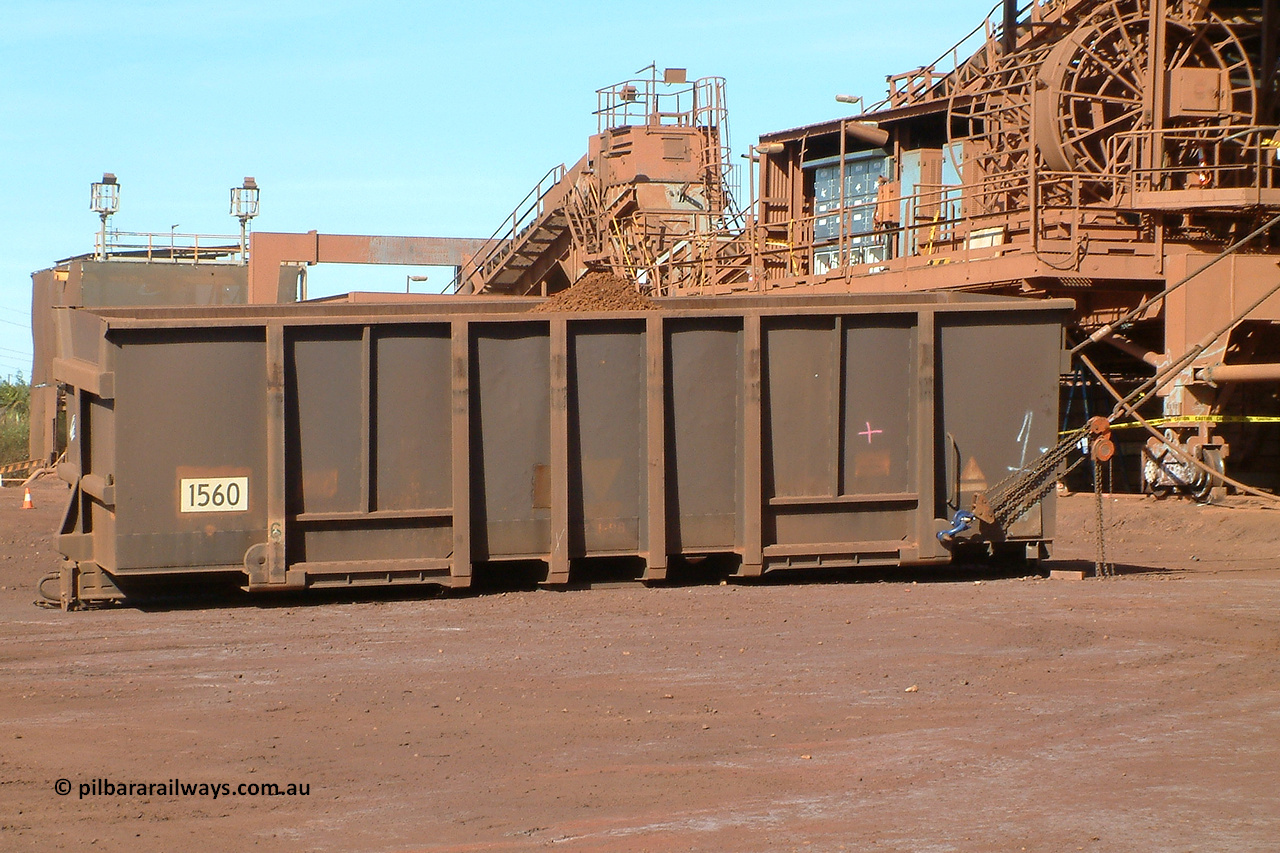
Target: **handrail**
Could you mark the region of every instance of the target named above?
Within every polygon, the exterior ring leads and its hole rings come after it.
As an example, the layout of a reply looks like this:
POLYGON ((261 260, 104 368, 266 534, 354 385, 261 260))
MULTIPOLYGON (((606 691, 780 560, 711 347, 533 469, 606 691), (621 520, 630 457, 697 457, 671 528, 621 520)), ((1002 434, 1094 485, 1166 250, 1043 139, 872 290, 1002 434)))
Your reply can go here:
MULTIPOLYGON (((980 211, 970 205, 984 191, 995 194, 1021 185, 1029 193, 1032 188, 1024 175, 994 175, 972 184, 921 184, 916 193, 899 198, 905 212, 905 222, 854 233, 845 230, 846 237, 873 238, 881 245, 895 247, 890 257, 851 263, 848 254, 838 258, 831 271, 863 266, 870 270, 891 262, 912 261, 923 264, 958 262, 1009 254, 1040 254, 1048 250, 1033 237, 1019 238, 1007 230, 1011 218, 1007 210, 980 211)), ((713 264, 729 267, 756 259, 756 274, 765 272, 759 261, 777 262, 795 258, 795 251, 835 250, 843 244, 836 236, 820 242, 814 239, 814 227, 820 219, 842 217, 851 209, 868 205, 856 205, 763 224, 756 221, 749 234, 724 228, 695 235, 678 251, 673 250, 656 262, 657 274, 670 281, 696 279, 708 252, 714 252, 713 264)), ((1079 184, 1094 179, 1077 173, 1040 173, 1039 189, 1042 194, 1051 188, 1062 188, 1056 197, 1040 198, 1036 206, 1041 213, 1059 212, 1078 215, 1086 207, 1079 199, 1079 184)), ((1044 239, 1052 230, 1071 227, 1071 219, 1051 219, 1032 222, 1033 233, 1044 239)), ((1139 243, 1133 247, 1140 256, 1154 255, 1152 245, 1139 243)), ((799 274, 788 263, 789 276, 799 274)))
POLYGON ((188 234, 172 232, 136 232, 108 230, 105 235, 105 245, 102 232, 95 233, 95 257, 117 260, 138 260, 153 261, 160 260, 176 263, 220 262, 220 259, 240 254, 242 250, 239 235, 188 234), (120 238, 133 238, 126 241, 120 238))
POLYGON ((597 90, 597 108, 593 114, 597 116, 599 132, 626 126, 652 124, 682 126, 718 126, 724 118, 723 78, 711 76, 680 84, 669 84, 655 78, 638 78, 628 80, 597 90))
POLYGON ((544 212, 541 203, 543 199, 564 177, 567 172, 565 165, 561 163, 548 171, 516 206, 512 212, 485 242, 480 251, 460 267, 452 283, 453 292, 457 292, 468 278, 477 273, 485 273, 501 250, 503 258, 523 231, 544 212), (538 215, 530 219, 530 215, 536 211, 538 215), (522 210, 527 204, 529 209, 522 210))
POLYGON ((1196 189, 1214 186, 1255 186, 1259 188, 1273 188, 1280 180, 1280 127, 1272 125, 1223 125, 1204 127, 1144 129, 1119 132, 1105 141, 1105 153, 1113 174, 1099 177, 1119 183, 1122 179, 1129 192, 1153 190, 1196 189), (1195 162, 1165 162, 1164 155, 1171 144, 1199 152, 1195 162), (1245 183, 1232 184, 1223 179, 1232 175, 1243 175, 1245 183), (1178 178, 1182 186, 1161 186, 1174 183, 1170 178, 1178 178), (1142 162, 1149 152, 1151 165, 1143 167, 1142 162), (1232 149, 1229 157, 1222 156, 1226 147, 1232 149))

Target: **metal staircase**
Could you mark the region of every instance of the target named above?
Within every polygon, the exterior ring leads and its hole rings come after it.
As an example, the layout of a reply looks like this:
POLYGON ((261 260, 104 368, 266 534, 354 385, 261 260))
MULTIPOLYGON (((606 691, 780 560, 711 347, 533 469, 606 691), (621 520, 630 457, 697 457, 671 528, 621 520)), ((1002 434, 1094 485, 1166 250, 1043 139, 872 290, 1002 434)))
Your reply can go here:
POLYGON ((519 204, 477 254, 461 268, 453 288, 460 292, 526 295, 536 290, 550 270, 566 256, 572 243, 571 225, 581 225, 571 221, 568 200, 586 169, 586 156, 569 170, 562 164, 551 169, 519 204))
POLYGON ((653 79, 628 81, 599 91, 599 131, 589 144, 589 153, 568 170, 561 164, 543 176, 475 256, 461 268, 453 286, 456 292, 546 296, 571 285, 586 269, 608 269, 652 293, 741 290, 749 275, 744 266, 724 264, 726 250, 737 248, 732 236, 746 224, 731 197, 735 174, 729 159, 727 115, 721 78, 703 78, 685 86, 682 70, 677 80, 659 82, 655 72, 653 79))

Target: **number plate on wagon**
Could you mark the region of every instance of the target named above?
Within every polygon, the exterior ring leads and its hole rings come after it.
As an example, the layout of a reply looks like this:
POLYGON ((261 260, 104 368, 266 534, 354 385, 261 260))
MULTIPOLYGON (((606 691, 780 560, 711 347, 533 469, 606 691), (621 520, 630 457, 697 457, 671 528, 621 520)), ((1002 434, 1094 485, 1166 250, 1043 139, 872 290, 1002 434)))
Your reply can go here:
POLYGON ((180 480, 180 513, 205 512, 248 511, 248 477, 228 477, 226 478, 196 478, 180 480))

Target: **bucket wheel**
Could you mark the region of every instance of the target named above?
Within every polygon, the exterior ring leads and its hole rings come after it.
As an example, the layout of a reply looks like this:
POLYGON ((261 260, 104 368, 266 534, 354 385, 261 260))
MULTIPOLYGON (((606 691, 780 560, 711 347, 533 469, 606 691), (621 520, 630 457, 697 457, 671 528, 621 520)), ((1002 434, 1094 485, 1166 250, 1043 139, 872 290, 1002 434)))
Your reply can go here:
MULTIPOLYGON (((1037 145, 1047 167, 1057 171, 1113 175, 1138 162, 1135 150, 1140 132, 1153 127, 1149 71, 1151 39, 1149 4, 1144 0, 1107 0, 1050 50, 1040 70, 1035 96, 1035 130, 1037 145)), ((1165 23, 1165 79, 1174 85, 1199 87, 1197 100, 1187 107, 1171 111, 1163 125, 1169 132, 1163 153, 1152 164, 1194 167, 1206 146, 1226 139, 1229 127, 1253 124, 1256 113, 1255 82, 1246 50, 1237 35, 1215 15, 1200 10, 1199 4, 1178 4, 1165 23)))

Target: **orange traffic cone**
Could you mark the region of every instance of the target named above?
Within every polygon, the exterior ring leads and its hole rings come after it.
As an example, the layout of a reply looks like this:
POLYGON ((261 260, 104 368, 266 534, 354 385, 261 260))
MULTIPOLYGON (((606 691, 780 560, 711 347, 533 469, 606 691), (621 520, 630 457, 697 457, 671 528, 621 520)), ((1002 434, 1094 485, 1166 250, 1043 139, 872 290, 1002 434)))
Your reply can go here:
POLYGON ((22 509, 34 509, 33 503, 30 491, 28 487, 25 491, 22 509))

